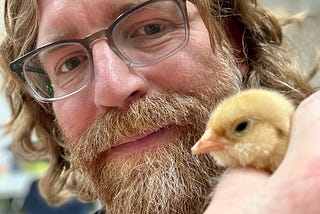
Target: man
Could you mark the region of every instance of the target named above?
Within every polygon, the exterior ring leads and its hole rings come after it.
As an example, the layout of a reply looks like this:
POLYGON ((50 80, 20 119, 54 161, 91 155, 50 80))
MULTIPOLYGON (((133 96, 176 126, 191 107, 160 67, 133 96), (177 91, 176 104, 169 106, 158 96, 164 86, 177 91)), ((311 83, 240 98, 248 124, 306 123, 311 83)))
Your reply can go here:
MULTIPOLYGON (((21 1, 6 1, 5 16, 7 35, 1 45, 1 62, 6 82, 6 91, 14 115, 7 129, 14 134, 15 149, 26 157, 38 158, 49 157, 50 166, 40 185, 43 196, 52 204, 57 204, 74 195, 85 201, 100 200, 107 213, 203 213, 206 208, 208 196, 212 191, 222 170, 215 166, 213 160, 204 155, 196 156, 191 154, 190 149, 203 132, 206 120, 210 112, 221 99, 246 87, 269 87, 283 92, 298 104, 313 91, 281 45, 282 39, 281 29, 274 19, 254 1, 242 0, 227 1, 219 0, 185 1, 181 0, 121 1, 102 0, 84 1, 70 1, 48 0, 19 2, 21 1), (37 140, 32 137, 35 132, 37 140)), ((312 129, 302 129, 312 121, 315 128, 320 126, 316 118, 320 113, 316 105, 316 96, 310 98, 299 108, 293 121, 292 144, 283 165, 272 177, 265 172, 246 169, 231 169, 224 174, 215 191, 215 195, 207 211, 215 213, 276 213, 292 213, 292 209, 311 213, 320 207, 310 199, 320 195, 320 191, 314 170, 319 162, 312 129), (305 193, 302 182, 309 186, 315 185, 309 198, 297 197, 305 193), (312 116, 302 118, 306 111, 312 116), (293 181, 298 181, 298 186, 293 185, 293 181), (307 156, 300 149, 305 148, 307 156)))

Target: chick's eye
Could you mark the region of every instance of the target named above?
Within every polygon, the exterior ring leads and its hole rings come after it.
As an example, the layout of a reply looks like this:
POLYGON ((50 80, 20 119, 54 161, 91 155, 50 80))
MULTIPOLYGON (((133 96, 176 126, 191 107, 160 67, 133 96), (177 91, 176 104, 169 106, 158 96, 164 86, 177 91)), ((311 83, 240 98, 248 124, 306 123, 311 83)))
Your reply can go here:
POLYGON ((237 133, 241 133, 246 130, 249 126, 249 121, 242 121, 236 125, 235 128, 235 132, 237 133))

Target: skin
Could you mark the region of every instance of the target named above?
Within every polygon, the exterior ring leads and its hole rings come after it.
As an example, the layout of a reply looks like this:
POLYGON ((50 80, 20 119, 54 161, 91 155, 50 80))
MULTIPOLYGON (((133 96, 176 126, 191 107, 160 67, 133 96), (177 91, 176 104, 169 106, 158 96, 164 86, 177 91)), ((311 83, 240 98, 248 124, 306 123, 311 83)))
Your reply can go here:
MULTIPOLYGON (((81 135, 97 118, 113 108, 124 110, 132 101, 153 91, 161 91, 166 90, 184 93, 190 95, 198 91, 203 91, 203 85, 212 85, 216 80, 218 73, 221 68, 218 56, 212 54, 207 31, 194 5, 189 4, 190 39, 188 44, 183 51, 177 53, 171 57, 157 64, 151 66, 139 68, 127 66, 114 54, 105 41, 101 39, 96 41, 92 44, 92 48, 95 73, 94 80, 85 90, 78 94, 67 99, 53 103, 53 107, 59 124, 76 142, 76 137, 81 135), (213 71, 211 74, 207 72, 209 65, 213 71)), ((112 14, 118 12, 113 8, 121 8, 126 1, 115 2, 98 0, 93 5, 92 1, 77 1, 77 5, 70 1, 60 1, 42 0, 40 3, 40 21, 38 39, 38 46, 53 40, 59 40, 69 38, 80 38, 104 28, 112 23, 112 19, 105 17, 108 11, 112 14), (68 19, 64 18, 68 13, 68 19)), ((139 150, 147 149, 167 141, 178 134, 173 129, 169 129, 161 135, 153 136, 151 132, 152 145, 146 146, 138 143, 138 144, 123 150, 118 150, 122 155, 139 150)), ((144 138, 144 136, 138 135, 126 140, 134 140, 144 138)), ((144 131, 150 134, 148 130, 144 131)))
MULTIPOLYGON (((126 65, 112 52, 105 41, 99 40, 92 44, 95 72, 94 81, 82 92, 65 100, 54 102, 53 107, 59 124, 65 130, 76 140, 98 117, 113 108, 124 109, 134 100, 150 92, 168 90, 192 94, 198 90, 203 90, 202 85, 209 85, 215 82, 219 73, 220 66, 218 56, 212 54, 209 50, 209 40, 207 32, 197 12, 191 9, 190 14, 190 40, 186 48, 164 61, 154 65, 142 68, 133 68, 126 65), (207 66, 211 66, 211 73, 207 73, 207 66)), ((320 147, 318 146, 319 138, 316 134, 320 127, 320 112, 319 107, 320 93, 318 93, 301 104, 294 116, 292 127, 292 134, 288 153, 283 163, 275 173, 271 176, 265 172, 249 169, 231 169, 227 171, 217 189, 211 204, 206 213, 317 213, 320 208, 318 201, 320 194, 318 169, 319 167, 320 147), (311 127, 307 129, 303 127, 311 127)), ((49 36, 67 33, 63 38, 80 38, 103 28, 111 23, 112 17, 105 18, 105 14, 111 10, 116 13, 113 9, 127 1, 107 1, 97 0, 94 5, 91 0, 72 1, 54 0, 42 0, 39 5, 40 21, 38 39, 38 46, 53 40, 49 36)), ((149 146, 154 147, 177 135, 174 129, 170 129, 156 136, 151 133, 149 146)), ((120 152, 124 156, 135 151, 131 148, 120 152)), ((137 145, 133 147, 140 151, 146 148, 137 145)), ((144 136, 132 136, 132 138, 143 138, 144 136)))

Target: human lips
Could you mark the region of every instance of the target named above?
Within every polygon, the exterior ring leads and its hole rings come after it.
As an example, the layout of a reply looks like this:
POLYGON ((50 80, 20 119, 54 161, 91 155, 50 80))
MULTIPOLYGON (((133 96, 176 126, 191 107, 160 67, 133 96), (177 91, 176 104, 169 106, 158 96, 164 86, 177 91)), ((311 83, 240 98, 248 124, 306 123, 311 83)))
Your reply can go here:
POLYGON ((123 140, 116 143, 108 150, 106 155, 109 157, 120 157, 131 154, 139 152, 141 152, 153 149, 161 145, 167 141, 168 141, 169 136, 171 135, 170 132, 172 132, 172 128, 167 127, 163 127, 155 131, 146 131, 141 134, 139 134, 133 135, 123 140))

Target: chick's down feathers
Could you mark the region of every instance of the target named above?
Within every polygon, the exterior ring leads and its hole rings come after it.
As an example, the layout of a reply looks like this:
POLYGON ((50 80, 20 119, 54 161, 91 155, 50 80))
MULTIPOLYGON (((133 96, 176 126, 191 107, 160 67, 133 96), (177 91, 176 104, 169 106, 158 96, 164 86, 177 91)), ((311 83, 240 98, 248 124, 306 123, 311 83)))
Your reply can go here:
POLYGON ((275 91, 264 89, 249 89, 240 92, 222 101, 213 112, 208 121, 206 131, 197 143, 193 146, 192 151, 194 154, 205 153, 210 153, 215 159, 218 165, 226 167, 234 167, 238 166, 247 167, 253 167, 266 170, 273 172, 281 162, 287 149, 290 127, 290 122, 294 109, 294 105, 283 95, 275 91))

